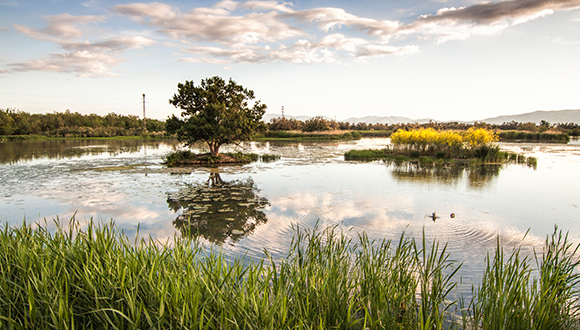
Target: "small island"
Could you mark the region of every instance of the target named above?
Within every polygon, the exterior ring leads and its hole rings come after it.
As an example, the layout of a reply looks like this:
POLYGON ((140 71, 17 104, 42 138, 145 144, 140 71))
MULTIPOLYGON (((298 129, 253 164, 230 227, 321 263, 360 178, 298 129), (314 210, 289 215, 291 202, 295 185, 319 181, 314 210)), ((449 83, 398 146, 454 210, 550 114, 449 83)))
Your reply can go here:
POLYGON ((253 101, 253 106, 249 107, 248 102, 254 99, 254 92, 243 87, 231 79, 227 82, 220 77, 216 76, 201 80, 200 86, 194 86, 193 80, 178 84, 178 92, 168 102, 183 111, 180 119, 173 115, 166 122, 166 129, 169 134, 176 134, 178 140, 188 147, 200 142, 206 143, 210 153, 196 154, 188 150, 176 150, 166 156, 164 163, 170 166, 191 165, 242 164, 258 160, 269 161, 281 158, 275 155, 263 155, 235 153, 219 153, 220 147, 225 144, 236 144, 249 140, 258 132, 266 130, 266 126, 261 120, 267 107, 259 101, 253 101))
POLYGON ((260 155, 253 153, 247 153, 245 154, 241 152, 225 153, 220 153, 217 155, 213 155, 210 153, 205 153, 197 154, 189 150, 175 150, 165 156, 163 164, 170 166, 197 166, 239 164, 245 164, 257 161, 268 162, 280 159, 279 155, 266 154, 260 155))
POLYGON ((482 128, 471 127, 467 132, 443 131, 437 131, 431 128, 425 128, 408 131, 401 129, 391 135, 392 146, 388 146, 383 149, 352 150, 345 153, 345 160, 357 160, 361 161, 384 160, 399 162, 407 161, 427 165, 480 164, 520 163, 536 168, 537 164, 536 158, 499 150, 499 146, 492 144, 498 140, 498 136, 493 131, 482 128))

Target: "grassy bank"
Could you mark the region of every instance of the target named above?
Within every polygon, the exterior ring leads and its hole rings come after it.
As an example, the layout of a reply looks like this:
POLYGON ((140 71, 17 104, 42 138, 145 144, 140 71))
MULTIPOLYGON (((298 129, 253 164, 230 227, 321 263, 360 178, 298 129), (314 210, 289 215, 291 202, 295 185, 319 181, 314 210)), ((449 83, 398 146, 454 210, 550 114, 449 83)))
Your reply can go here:
POLYGON ((351 132, 346 132, 337 130, 335 131, 305 132, 297 131, 271 131, 260 133, 254 137, 254 140, 322 140, 346 140, 359 139, 361 136, 361 134, 355 131, 351 132))
POLYGON ((519 131, 499 131, 499 137, 500 141, 508 142, 511 141, 539 142, 545 142, 568 143, 570 140, 570 135, 563 133, 535 133, 519 131))
POLYGON ((402 234, 398 241, 370 241, 364 232, 360 234, 356 244, 335 228, 304 230, 296 228, 289 252, 282 260, 264 259, 253 262, 227 261, 221 253, 207 251, 194 241, 176 237, 167 243, 138 239, 131 241, 113 224, 97 225, 90 222, 84 231, 71 227, 60 228, 54 233, 27 225, 11 227, 5 225, 0 231, 0 324, 7 329, 73 329, 97 328, 126 329, 439 329, 450 327, 496 329, 569 329, 578 326, 579 317, 578 274, 574 272, 579 260, 573 256, 577 251, 558 230, 547 239, 543 254, 536 257, 535 264, 539 277, 532 277, 532 260, 515 251, 510 255, 505 254, 499 241, 496 253, 488 257, 482 283, 474 288, 475 298, 469 302, 457 302, 451 293, 458 280, 455 275, 460 266, 451 261, 445 247, 435 242, 417 241, 402 234))
POLYGON ((122 136, 98 137, 69 136, 71 137, 53 137, 42 135, 6 135, 0 136, 0 141, 15 141, 38 140, 128 140, 151 139, 174 139, 176 136, 169 136, 163 133, 154 133, 142 134, 143 135, 122 136))

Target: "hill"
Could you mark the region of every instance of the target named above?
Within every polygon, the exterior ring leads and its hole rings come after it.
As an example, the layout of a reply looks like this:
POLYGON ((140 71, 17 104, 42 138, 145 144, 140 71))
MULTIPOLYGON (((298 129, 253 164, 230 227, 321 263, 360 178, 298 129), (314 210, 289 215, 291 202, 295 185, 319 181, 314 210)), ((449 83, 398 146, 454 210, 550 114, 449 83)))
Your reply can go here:
POLYGON ((501 116, 483 119, 477 121, 493 124, 501 124, 505 122, 509 122, 513 121, 520 122, 534 122, 538 124, 543 120, 544 120, 550 123, 580 123, 580 110, 562 110, 558 111, 538 111, 516 115, 505 116, 501 116))
MULTIPOLYGON (((528 122, 534 122, 538 124, 543 120, 552 123, 576 123, 580 124, 580 110, 560 110, 556 111, 538 111, 515 115, 510 115, 494 117, 484 119, 469 121, 460 121, 465 123, 484 122, 492 124, 500 124, 513 121, 525 123, 528 122)), ((415 119, 398 116, 367 116, 363 117, 352 117, 339 121, 353 123, 365 122, 374 124, 381 123, 386 124, 409 123, 418 123, 420 124, 427 123, 431 120, 438 122, 449 122, 429 118, 415 119)), ((263 122, 269 122, 271 118, 281 117, 281 114, 272 114, 266 113, 263 118, 263 122)), ((292 118, 303 121, 310 119, 315 116, 285 116, 288 118, 292 118)), ((331 120, 334 118, 322 116, 324 119, 331 120)))

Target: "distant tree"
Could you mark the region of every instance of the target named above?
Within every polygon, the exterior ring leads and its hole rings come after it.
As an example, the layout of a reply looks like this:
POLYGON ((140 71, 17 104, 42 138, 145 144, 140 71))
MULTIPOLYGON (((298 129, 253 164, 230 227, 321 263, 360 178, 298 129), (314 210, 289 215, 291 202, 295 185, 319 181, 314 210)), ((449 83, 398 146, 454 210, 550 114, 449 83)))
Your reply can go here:
POLYGON ((295 119, 293 118, 288 119, 283 117, 279 118, 272 118, 268 124, 268 130, 273 131, 282 131, 299 130, 303 127, 303 122, 295 119))
POLYGON ((207 143, 212 155, 218 155, 220 146, 249 140, 257 131, 266 130, 266 125, 260 121, 267 107, 259 101, 254 102, 253 106, 249 108, 248 101, 255 99, 254 92, 236 84, 231 78, 227 84, 221 77, 214 77, 203 79, 199 87, 195 87, 193 81, 187 81, 183 84, 178 83, 178 92, 170 99, 169 103, 182 110, 181 119, 173 115, 166 122, 166 131, 171 134, 176 133, 179 141, 184 143, 188 146, 200 141, 207 143))
POLYGON ((308 119, 304 123, 304 124, 301 129, 304 132, 325 131, 330 130, 332 129, 329 121, 319 116, 308 119))

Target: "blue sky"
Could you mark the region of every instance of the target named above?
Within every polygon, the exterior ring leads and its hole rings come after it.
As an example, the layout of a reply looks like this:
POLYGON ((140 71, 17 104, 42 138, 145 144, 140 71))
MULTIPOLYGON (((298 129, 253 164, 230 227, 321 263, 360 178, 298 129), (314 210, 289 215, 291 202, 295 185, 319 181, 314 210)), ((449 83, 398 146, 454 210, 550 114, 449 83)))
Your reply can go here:
POLYGON ((470 120, 542 110, 580 109, 580 0, 519 0, 484 2, 468 0, 404 1, 176 1, 143 2, 97 0, 75 1, 0 0, 0 108, 13 108, 34 113, 70 110, 82 113, 142 115, 142 93, 146 94, 147 117, 162 119, 180 112, 168 103, 179 82, 190 80, 196 82, 215 75, 232 79, 255 92, 256 97, 268 106, 268 113, 279 113, 283 105, 287 115, 325 115, 339 120, 368 115, 454 120, 470 120))

